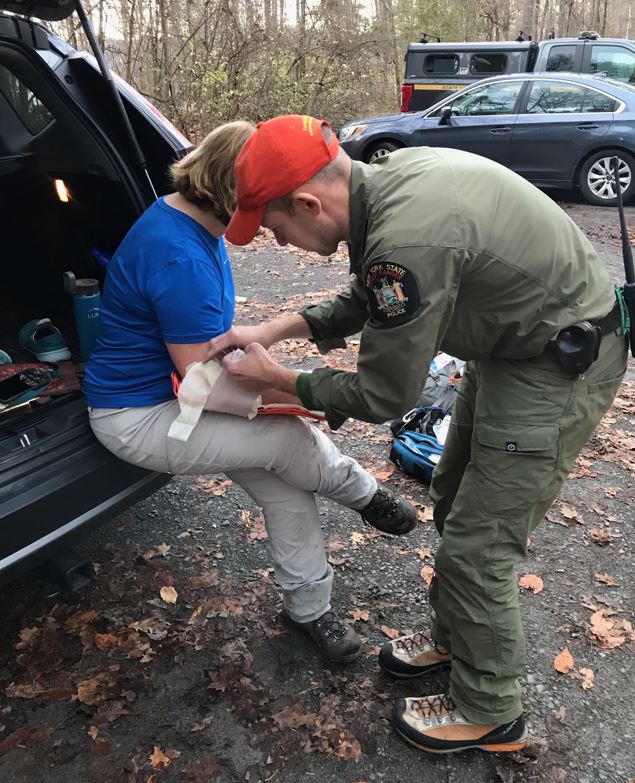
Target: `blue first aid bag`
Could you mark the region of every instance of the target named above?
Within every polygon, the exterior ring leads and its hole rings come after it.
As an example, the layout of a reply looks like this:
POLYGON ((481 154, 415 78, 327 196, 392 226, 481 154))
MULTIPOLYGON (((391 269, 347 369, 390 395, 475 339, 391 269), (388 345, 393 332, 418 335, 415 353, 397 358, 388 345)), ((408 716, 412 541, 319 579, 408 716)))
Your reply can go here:
POLYGON ((431 482, 432 474, 442 454, 443 446, 437 438, 434 427, 446 417, 450 415, 448 410, 437 406, 427 406, 413 409, 402 418, 394 421, 390 425, 394 437, 389 457, 392 462, 404 472, 428 484, 431 482))

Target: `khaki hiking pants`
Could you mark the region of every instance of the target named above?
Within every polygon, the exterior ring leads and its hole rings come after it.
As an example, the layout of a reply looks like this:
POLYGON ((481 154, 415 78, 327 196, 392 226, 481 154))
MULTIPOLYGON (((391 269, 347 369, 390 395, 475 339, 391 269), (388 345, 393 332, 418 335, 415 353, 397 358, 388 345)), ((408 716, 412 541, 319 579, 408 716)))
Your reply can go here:
POLYGON ((461 385, 442 457, 434 473, 430 494, 434 502, 434 520, 442 539, 436 557, 436 576, 430 588, 433 639, 453 652, 449 694, 467 719, 482 724, 501 724, 513 720, 523 711, 519 681, 524 661, 524 644, 519 611, 515 565, 525 556, 527 538, 546 513, 566 479, 578 455, 614 399, 626 368, 626 338, 615 333, 603 338, 599 357, 583 377, 567 374, 546 354, 533 359, 516 361, 489 359, 470 363, 461 385))
POLYGON ((294 620, 306 622, 317 618, 330 608, 333 571, 327 561, 314 492, 352 509, 361 509, 369 503, 377 489, 377 481, 353 459, 342 454, 324 433, 300 418, 291 416, 260 416, 253 420, 205 411, 186 443, 167 438, 167 432, 179 412, 179 403, 175 400, 151 407, 114 409, 89 409, 91 426, 98 440, 119 458, 147 469, 177 475, 224 473, 243 488, 263 510, 272 553, 275 576, 284 594, 284 606, 294 620))

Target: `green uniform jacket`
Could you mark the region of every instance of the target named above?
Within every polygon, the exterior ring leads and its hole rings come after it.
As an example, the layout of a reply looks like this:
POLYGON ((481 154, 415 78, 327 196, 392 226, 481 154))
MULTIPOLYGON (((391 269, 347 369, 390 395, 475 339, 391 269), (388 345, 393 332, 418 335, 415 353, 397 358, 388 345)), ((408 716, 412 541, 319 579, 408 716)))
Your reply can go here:
POLYGON ((349 417, 380 423, 401 415, 415 404, 425 381, 431 359, 439 349, 468 361, 489 356, 519 360, 539 355, 560 329, 585 319, 601 318, 612 309, 616 295, 606 270, 582 232, 550 198, 505 167, 470 153, 447 149, 419 148, 397 151, 371 165, 353 161, 350 206, 351 234, 350 252, 352 277, 349 289, 330 300, 301 310, 318 342, 362 332, 356 373, 323 368, 300 376, 297 388, 304 405, 325 411, 330 425, 335 430, 349 417))

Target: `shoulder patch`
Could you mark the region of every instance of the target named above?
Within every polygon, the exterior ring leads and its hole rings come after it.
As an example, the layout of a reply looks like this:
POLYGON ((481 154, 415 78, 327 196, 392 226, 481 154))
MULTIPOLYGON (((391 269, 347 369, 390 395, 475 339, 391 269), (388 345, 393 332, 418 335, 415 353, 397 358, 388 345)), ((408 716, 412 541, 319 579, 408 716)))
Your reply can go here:
POLYGON ((420 296, 416 279, 413 273, 400 264, 391 262, 372 263, 367 271, 365 281, 369 306, 373 320, 381 324, 390 325, 401 323, 410 319, 420 307, 420 296))

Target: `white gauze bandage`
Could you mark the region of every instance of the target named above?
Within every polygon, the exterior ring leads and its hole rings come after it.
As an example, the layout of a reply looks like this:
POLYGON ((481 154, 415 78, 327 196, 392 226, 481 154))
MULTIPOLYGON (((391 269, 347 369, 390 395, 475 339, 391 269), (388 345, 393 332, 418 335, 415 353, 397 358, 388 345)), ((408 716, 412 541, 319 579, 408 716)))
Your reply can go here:
MULTIPOLYGON (((180 413, 171 426, 168 432, 168 437, 184 442, 188 440, 204 409, 222 413, 226 413, 251 419, 255 417, 262 401, 259 394, 245 389, 231 377, 218 361, 212 360, 207 362, 197 362, 189 365, 179 387, 178 398, 180 413)), ((245 354, 237 349, 230 356, 236 359, 245 354)))

